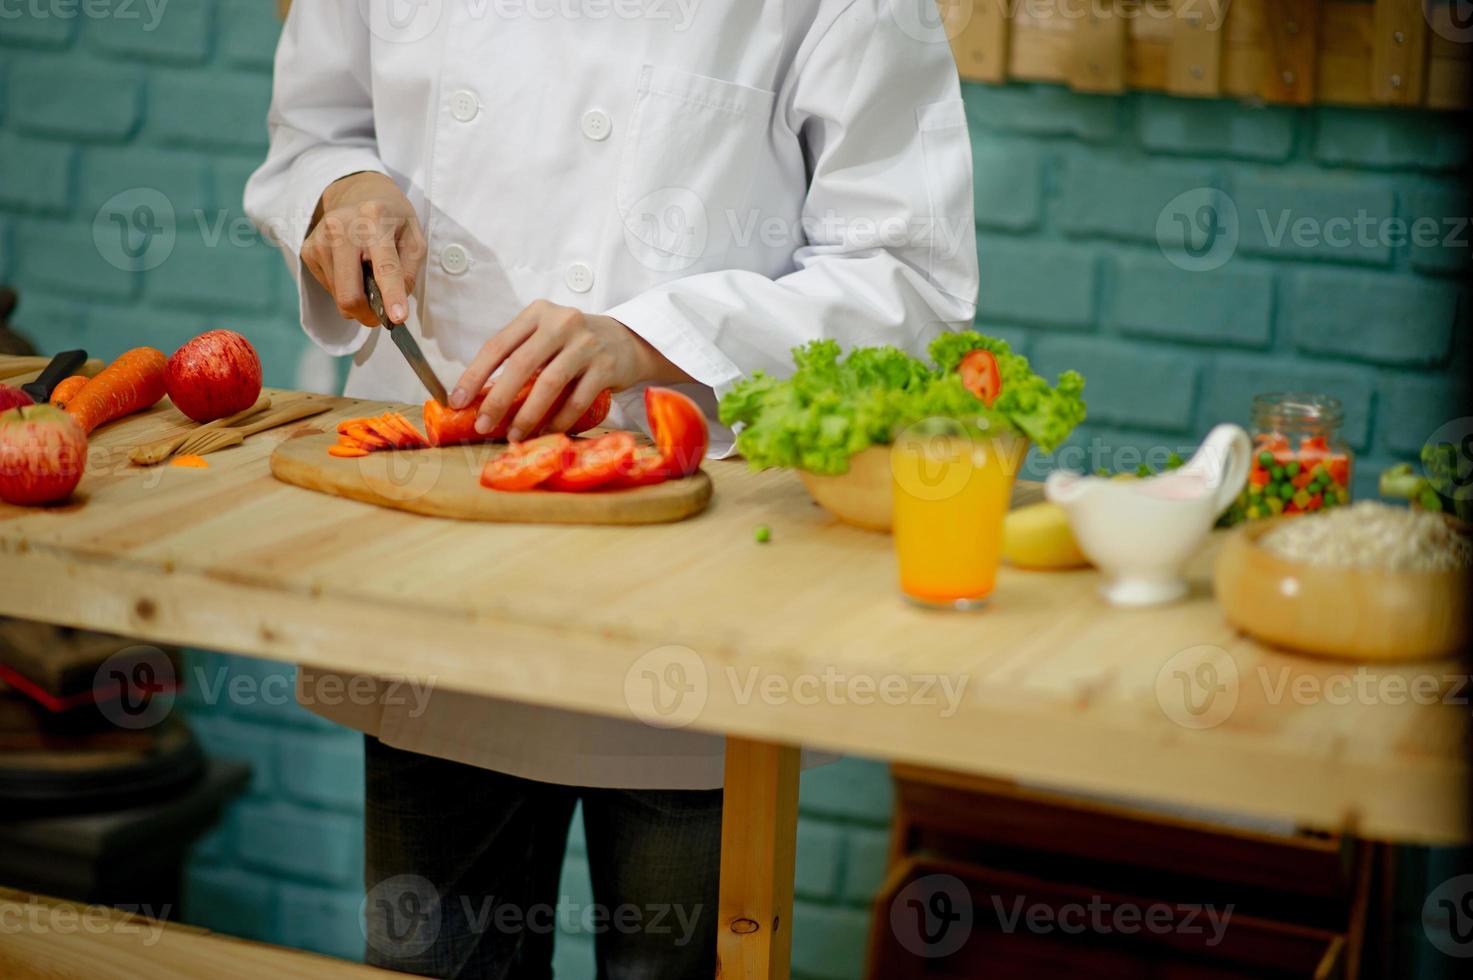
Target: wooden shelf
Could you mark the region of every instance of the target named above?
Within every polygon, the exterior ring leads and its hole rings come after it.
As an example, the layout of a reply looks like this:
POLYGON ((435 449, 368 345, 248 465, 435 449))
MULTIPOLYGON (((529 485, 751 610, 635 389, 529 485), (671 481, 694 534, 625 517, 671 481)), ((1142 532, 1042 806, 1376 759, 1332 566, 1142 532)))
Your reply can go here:
POLYGON ((1468 90, 1473 63, 1473 45, 1455 40, 1468 31, 1452 21, 1453 7, 1445 3, 1423 8, 1430 0, 1028 0, 976 0, 942 5, 962 78, 982 82, 1036 81, 1062 83, 1082 92, 1116 93, 1134 89, 1166 92, 1185 97, 1240 98, 1292 105, 1411 106, 1435 109, 1468 108, 1468 90))

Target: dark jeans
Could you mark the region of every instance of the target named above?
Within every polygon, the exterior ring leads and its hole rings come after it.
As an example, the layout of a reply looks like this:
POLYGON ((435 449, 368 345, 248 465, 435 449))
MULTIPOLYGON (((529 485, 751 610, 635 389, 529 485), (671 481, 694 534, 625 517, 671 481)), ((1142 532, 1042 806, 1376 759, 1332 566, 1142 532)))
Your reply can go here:
POLYGON ((432 977, 550 979, 554 933, 560 913, 593 933, 599 980, 691 980, 714 977, 722 791, 671 791, 588 789, 541 783, 393 748, 366 736, 366 959, 373 965, 432 977), (572 813, 581 799, 595 905, 588 909, 559 900, 559 879, 572 813))

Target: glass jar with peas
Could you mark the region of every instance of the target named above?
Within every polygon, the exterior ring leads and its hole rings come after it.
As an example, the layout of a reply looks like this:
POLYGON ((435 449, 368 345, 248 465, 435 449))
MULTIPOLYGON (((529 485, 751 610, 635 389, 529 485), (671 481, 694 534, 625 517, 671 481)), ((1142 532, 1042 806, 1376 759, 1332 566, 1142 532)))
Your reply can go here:
POLYGON ((1340 438, 1343 413, 1341 402, 1331 397, 1300 393, 1272 393, 1256 395, 1253 401, 1254 456, 1248 482, 1239 501, 1243 516, 1251 519, 1286 514, 1310 513, 1349 503, 1353 457, 1350 449, 1340 438))

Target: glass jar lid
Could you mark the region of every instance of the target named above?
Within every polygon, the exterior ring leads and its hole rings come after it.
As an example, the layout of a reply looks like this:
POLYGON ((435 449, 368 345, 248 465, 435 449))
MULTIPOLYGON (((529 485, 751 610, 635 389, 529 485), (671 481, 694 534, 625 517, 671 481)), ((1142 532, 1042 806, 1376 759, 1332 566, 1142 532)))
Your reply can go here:
POLYGON ((1336 398, 1318 394, 1298 392, 1272 392, 1254 396, 1252 407, 1254 425, 1261 429, 1300 428, 1314 427, 1335 428, 1343 423, 1344 413, 1342 403, 1336 398))

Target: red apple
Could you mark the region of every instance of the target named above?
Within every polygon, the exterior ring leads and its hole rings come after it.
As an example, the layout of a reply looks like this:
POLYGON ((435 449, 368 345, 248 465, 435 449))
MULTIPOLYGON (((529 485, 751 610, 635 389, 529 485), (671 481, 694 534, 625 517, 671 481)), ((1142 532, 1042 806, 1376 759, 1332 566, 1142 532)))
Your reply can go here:
POLYGON ((166 390, 171 400, 186 416, 199 423, 210 422, 247 409, 258 399, 262 385, 262 367, 256 351, 245 337, 231 330, 217 329, 199 335, 178 349, 168 361, 166 373, 166 390))
POLYGON ((26 393, 18 388, 0 384, 0 412, 6 411, 13 408, 34 404, 33 399, 26 393))
POLYGON ((87 438, 76 421, 61 409, 48 405, 30 405, 0 413, 0 501, 26 506, 56 502, 67 498, 79 483, 85 468, 87 456, 87 438))

